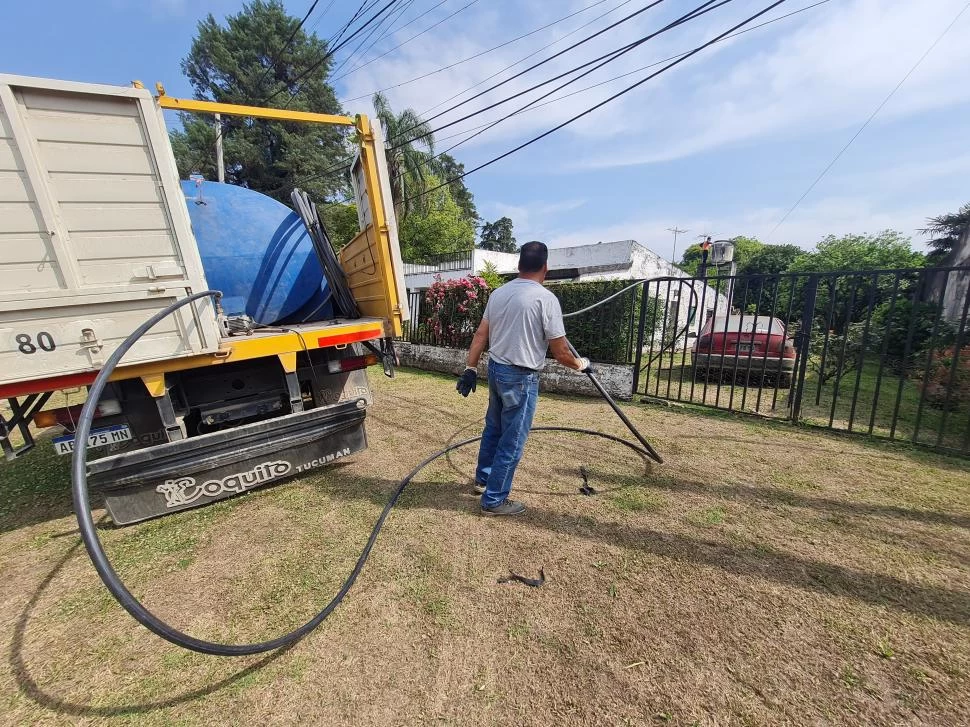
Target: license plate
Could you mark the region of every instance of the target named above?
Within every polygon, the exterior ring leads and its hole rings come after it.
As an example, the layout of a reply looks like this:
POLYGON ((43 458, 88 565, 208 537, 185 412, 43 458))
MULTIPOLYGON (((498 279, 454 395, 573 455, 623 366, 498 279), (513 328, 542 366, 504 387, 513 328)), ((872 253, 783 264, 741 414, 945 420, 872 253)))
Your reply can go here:
POLYGON ((749 353, 753 351, 753 344, 747 343, 749 344, 742 344, 737 344, 737 351, 740 353, 749 353))
MULTIPOLYGON (((96 448, 131 440, 130 428, 126 425, 116 425, 91 431, 88 438, 88 448, 96 448)), ((64 455, 73 453, 75 436, 72 434, 57 437, 52 440, 57 454, 64 455)))

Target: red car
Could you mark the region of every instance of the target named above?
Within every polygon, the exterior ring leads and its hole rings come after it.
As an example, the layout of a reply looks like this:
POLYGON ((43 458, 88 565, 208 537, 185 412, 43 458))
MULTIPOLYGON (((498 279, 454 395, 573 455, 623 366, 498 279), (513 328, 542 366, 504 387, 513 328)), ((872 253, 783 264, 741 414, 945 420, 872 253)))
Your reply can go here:
POLYGON ((794 343, 787 335, 785 325, 778 319, 767 316, 741 315, 713 317, 706 322, 692 350, 692 359, 695 377, 707 377, 713 373, 717 375, 743 373, 746 380, 752 377, 769 377, 782 386, 790 386, 796 356, 794 343))

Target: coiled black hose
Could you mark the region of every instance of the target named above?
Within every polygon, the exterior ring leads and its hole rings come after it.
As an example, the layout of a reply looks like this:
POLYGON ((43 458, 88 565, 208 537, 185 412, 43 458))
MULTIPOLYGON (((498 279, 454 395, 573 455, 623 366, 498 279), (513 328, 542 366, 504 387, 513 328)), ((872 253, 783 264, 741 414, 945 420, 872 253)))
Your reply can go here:
MULTIPOLYGON (((414 477, 433 461, 454 450, 480 440, 481 436, 466 439, 450 445, 426 458, 401 480, 379 516, 353 569, 335 596, 310 620, 288 633, 270 640, 248 644, 224 644, 196 638, 181 631, 164 622, 145 607, 127 588, 114 570, 100 541, 90 508, 86 461, 87 441, 98 402, 111 374, 127 351, 152 327, 179 308, 202 298, 211 297, 218 299, 222 294, 217 291, 205 291, 191 295, 168 306, 143 323, 113 352, 92 383, 77 423, 72 461, 72 496, 81 539, 101 579, 112 595, 131 616, 155 634, 180 647, 205 654, 220 656, 246 656, 278 649, 295 643, 320 625, 341 602, 355 582, 368 558, 388 515, 414 477)), ((571 432, 598 436, 621 444, 649 459, 661 461, 659 457, 639 434, 602 387, 597 387, 629 428, 634 432, 646 448, 610 434, 572 427, 533 427, 532 431, 550 431, 571 432)), ((590 379, 599 384, 591 374, 590 379)))

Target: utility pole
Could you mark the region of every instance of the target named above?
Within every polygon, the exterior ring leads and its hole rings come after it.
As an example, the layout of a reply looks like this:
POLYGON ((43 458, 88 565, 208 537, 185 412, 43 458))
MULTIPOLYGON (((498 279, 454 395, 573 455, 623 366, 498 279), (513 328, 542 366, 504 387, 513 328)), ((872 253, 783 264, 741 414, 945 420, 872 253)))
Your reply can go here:
POLYGON ((676 227, 666 229, 674 234, 674 240, 672 256, 671 261, 672 264, 676 265, 676 261, 677 239, 679 234, 683 234, 688 232, 690 230, 684 229, 680 229, 676 227))
POLYGON ((214 114, 215 120, 215 134, 216 154, 217 176, 218 182, 222 183, 225 181, 222 132, 221 121, 221 113, 214 114))

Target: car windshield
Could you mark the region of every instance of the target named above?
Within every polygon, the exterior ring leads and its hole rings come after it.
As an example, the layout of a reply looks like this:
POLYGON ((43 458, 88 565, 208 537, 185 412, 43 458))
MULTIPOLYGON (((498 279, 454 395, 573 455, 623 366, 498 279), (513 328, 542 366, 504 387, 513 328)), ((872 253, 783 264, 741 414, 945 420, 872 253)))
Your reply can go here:
POLYGON ((739 316, 718 317, 709 322, 706 328, 707 332, 722 333, 763 333, 771 335, 784 335, 785 327, 779 319, 766 316, 739 316))

